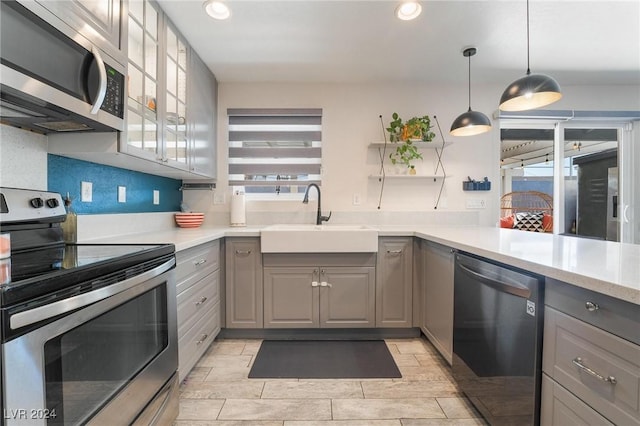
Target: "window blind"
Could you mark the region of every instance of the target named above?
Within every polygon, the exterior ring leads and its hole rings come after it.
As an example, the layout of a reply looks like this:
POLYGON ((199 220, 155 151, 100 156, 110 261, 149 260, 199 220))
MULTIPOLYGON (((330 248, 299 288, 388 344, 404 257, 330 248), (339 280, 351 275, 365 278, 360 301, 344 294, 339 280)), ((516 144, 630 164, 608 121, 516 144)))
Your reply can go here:
POLYGON ((256 193, 281 195, 282 194, 303 192, 306 186, 311 183, 321 184, 321 171, 322 109, 241 109, 227 109, 229 123, 228 130, 229 152, 229 186, 243 187, 246 194, 256 193))

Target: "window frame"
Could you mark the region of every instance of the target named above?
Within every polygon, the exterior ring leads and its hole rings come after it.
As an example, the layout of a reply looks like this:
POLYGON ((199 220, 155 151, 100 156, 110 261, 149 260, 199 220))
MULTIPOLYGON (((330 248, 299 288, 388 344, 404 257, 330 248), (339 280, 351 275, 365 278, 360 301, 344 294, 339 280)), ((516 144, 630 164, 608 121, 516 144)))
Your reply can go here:
POLYGON ((312 183, 322 185, 322 108, 229 108, 227 112, 228 124, 227 134, 228 166, 227 170, 229 185, 233 192, 243 192, 248 199, 257 200, 302 200, 305 187, 312 183), (246 184, 253 181, 247 179, 249 175, 265 178, 255 180, 255 185, 246 184), (291 180, 287 179, 277 180, 282 175, 304 178, 291 180), (261 187, 274 188, 270 191, 248 190, 261 187))

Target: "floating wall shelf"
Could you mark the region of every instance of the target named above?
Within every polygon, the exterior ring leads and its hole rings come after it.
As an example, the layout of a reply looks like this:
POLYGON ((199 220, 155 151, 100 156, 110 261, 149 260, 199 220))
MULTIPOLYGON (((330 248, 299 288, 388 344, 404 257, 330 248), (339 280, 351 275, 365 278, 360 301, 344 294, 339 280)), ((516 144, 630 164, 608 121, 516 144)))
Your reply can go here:
MULTIPOLYGON (((441 150, 453 144, 452 142, 446 142, 442 143, 436 142, 413 142, 412 144, 419 149, 432 149, 441 150)), ((399 143, 392 142, 388 142, 385 144, 384 142, 375 142, 369 144, 369 147, 372 148, 384 149, 385 145, 386 145, 387 149, 394 149, 399 143)))
POLYGON ((400 142, 375 142, 369 144, 369 148, 374 148, 378 150, 380 162, 380 170, 378 174, 370 175, 369 178, 376 179, 381 183, 378 209, 380 209, 381 205, 384 188, 384 183, 387 178, 392 179, 423 179, 431 179, 435 182, 441 180, 439 191, 434 208, 437 209, 442 193, 445 180, 447 177, 442 160, 444 149, 453 143, 445 141, 437 117, 434 115, 435 126, 440 135, 441 142, 432 141, 430 142, 416 141, 411 143, 419 150, 434 150, 437 158, 435 169, 433 175, 387 174, 385 171, 385 163, 389 157, 389 154, 393 152, 400 142))
POLYGON ((414 179, 412 180, 419 179, 433 179, 434 181, 438 179, 443 179, 451 176, 439 175, 421 175, 415 174, 417 175, 403 174, 385 174, 384 176, 381 174, 376 174, 374 175, 369 175, 369 178, 374 179, 381 179, 384 177, 388 179, 404 179, 409 180, 414 179))

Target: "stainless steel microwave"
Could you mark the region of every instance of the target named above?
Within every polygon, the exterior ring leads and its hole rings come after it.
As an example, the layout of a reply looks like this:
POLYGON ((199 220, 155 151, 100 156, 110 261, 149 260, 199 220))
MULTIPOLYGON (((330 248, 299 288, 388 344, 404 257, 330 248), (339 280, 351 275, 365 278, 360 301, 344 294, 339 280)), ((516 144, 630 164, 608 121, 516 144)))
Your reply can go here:
POLYGON ((93 131, 124 131, 125 89, 126 66, 113 59, 81 35, 71 37, 17 2, 2 0, 0 14, 0 122, 42 133, 93 131))

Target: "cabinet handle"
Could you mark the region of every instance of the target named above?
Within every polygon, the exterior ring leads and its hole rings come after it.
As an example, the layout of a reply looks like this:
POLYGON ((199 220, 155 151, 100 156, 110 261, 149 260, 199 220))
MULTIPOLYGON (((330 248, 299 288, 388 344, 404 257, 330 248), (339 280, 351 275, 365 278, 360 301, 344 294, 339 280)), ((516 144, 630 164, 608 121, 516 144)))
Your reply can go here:
POLYGON ((247 255, 251 254, 251 250, 237 250, 234 252, 238 255, 247 255))
POLYGON ((399 250, 386 250, 387 254, 400 254, 402 253, 402 249, 397 249, 399 250))
POLYGON ((579 369, 596 378, 602 381, 607 382, 613 385, 617 383, 616 377, 612 376, 605 377, 588 367, 584 365, 581 357, 577 357, 571 362, 579 368, 579 369))
POLYGON ((199 301, 195 303, 195 306, 199 306, 203 304, 205 301, 206 303, 207 297, 205 296, 203 296, 199 301))
POLYGON ((207 260, 205 259, 201 259, 199 260, 195 262, 194 261, 194 266, 199 266, 207 262, 207 260))
MULTIPOLYGON (((326 281, 321 281, 320 283, 320 287, 332 287, 332 285, 326 281)), ((325 276, 326 274, 326 270, 322 268, 320 272, 321 276, 325 276)))
POLYGON ((590 301, 588 301, 585 303, 585 307, 589 312, 593 312, 599 310, 599 305, 590 301))
POLYGON ((208 338, 208 334, 203 334, 205 335, 202 335, 201 339, 196 342, 196 345, 200 345, 201 344, 208 338))
POLYGON ((312 281, 311 284, 312 287, 318 287, 319 285, 318 281, 312 281))

